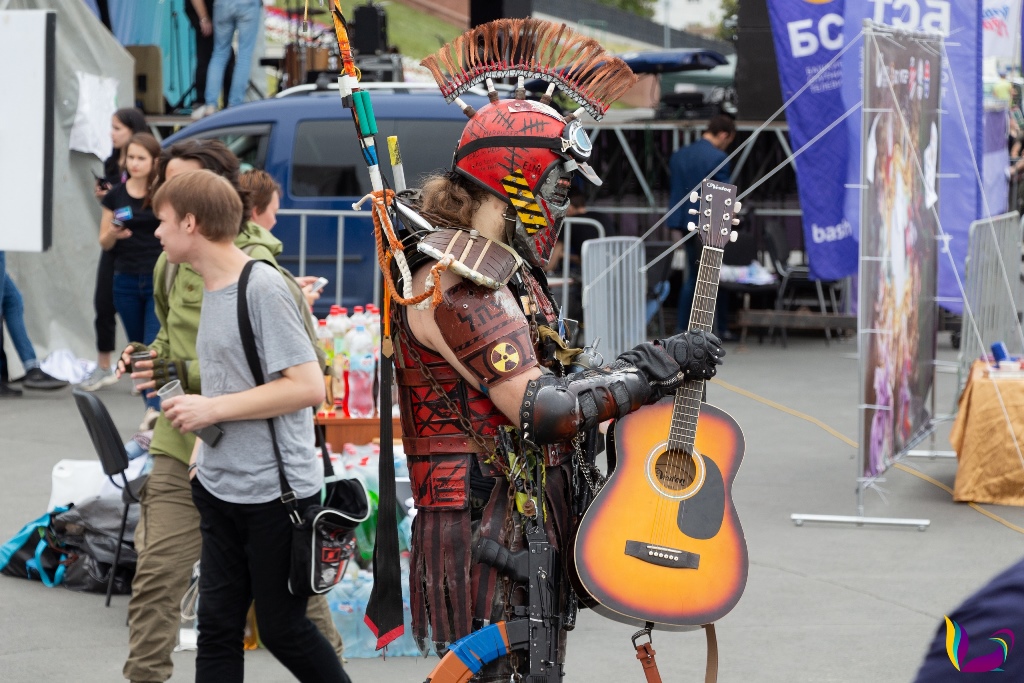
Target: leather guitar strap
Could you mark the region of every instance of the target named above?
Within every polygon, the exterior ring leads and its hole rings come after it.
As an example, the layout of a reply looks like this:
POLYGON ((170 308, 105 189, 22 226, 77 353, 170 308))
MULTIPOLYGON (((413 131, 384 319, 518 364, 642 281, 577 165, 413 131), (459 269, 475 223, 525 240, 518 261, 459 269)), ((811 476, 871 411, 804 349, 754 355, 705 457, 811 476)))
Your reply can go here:
MULTIPOLYGON (((636 636, 634 636, 634 644, 636 651, 636 656, 643 668, 647 683, 663 683, 655 659, 655 651, 652 646, 652 642, 636 644, 636 636)), ((703 626, 706 635, 707 645, 707 659, 705 679, 705 683, 717 683, 718 652, 716 632, 713 624, 708 624, 703 626)), ((648 637, 651 632, 647 631, 648 637)))
POLYGON ((717 683, 718 661, 718 651, 717 638, 714 624, 707 624, 703 626, 705 631, 707 644, 707 658, 705 679, 705 683, 717 683))

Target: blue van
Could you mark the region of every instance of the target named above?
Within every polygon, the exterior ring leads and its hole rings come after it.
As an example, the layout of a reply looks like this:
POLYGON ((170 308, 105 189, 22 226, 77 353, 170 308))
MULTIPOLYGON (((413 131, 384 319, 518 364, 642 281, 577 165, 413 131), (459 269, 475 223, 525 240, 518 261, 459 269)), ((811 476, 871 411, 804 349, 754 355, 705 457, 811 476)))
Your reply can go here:
MULTIPOLYGON (((351 206, 371 190, 367 170, 360 153, 350 111, 342 106, 336 89, 258 101, 228 109, 193 123, 165 140, 166 145, 190 138, 218 138, 240 158, 244 168, 263 168, 282 185, 281 208, 274 234, 284 245, 279 261, 293 273, 328 277, 329 282, 315 308, 318 316, 323 317, 332 303, 351 307, 379 300, 379 282, 372 223, 367 206, 356 215, 351 206)), ((398 135, 408 186, 416 186, 426 173, 447 170, 467 119, 456 104, 447 105, 437 89, 401 91, 374 91, 372 97, 379 131, 376 138, 385 177, 392 182, 385 138, 398 135)), ((487 98, 467 94, 463 99, 479 109, 487 98)))

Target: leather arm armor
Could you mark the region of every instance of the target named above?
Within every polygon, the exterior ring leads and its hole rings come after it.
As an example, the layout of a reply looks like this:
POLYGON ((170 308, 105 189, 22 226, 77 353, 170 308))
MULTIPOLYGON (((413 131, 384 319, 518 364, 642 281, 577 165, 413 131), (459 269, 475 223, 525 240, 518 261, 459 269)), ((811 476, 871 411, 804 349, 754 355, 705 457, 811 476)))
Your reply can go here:
POLYGON ((529 382, 520 410, 520 422, 524 438, 540 445, 569 440, 581 431, 589 429, 608 419, 622 417, 644 405, 651 395, 651 386, 645 377, 634 367, 623 361, 617 361, 610 366, 597 370, 588 370, 563 377, 547 374, 529 382))

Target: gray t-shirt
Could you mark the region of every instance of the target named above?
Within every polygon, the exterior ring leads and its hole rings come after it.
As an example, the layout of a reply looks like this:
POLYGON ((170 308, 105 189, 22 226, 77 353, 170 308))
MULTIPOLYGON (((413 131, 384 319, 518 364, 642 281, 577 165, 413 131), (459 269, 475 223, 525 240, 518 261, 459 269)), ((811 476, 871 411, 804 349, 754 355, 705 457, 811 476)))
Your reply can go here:
MULTIPOLYGON (((223 422, 224 435, 214 448, 202 443, 197 457, 198 475, 203 486, 216 497, 230 503, 261 503, 277 499, 282 493, 267 420, 261 419, 223 422)), ((256 263, 251 270, 247 295, 251 323, 262 368, 267 384, 279 378, 282 370, 308 362, 316 362, 316 355, 305 330, 295 301, 278 271, 266 264, 256 263)), ((219 290, 205 291, 197 339, 197 349, 202 375, 202 395, 212 397, 241 392, 254 387, 255 383, 242 346, 237 314, 238 282, 219 290)), ((273 418, 288 483, 299 498, 311 497, 321 489, 323 477, 322 466, 316 457, 312 410, 305 409, 273 418)))

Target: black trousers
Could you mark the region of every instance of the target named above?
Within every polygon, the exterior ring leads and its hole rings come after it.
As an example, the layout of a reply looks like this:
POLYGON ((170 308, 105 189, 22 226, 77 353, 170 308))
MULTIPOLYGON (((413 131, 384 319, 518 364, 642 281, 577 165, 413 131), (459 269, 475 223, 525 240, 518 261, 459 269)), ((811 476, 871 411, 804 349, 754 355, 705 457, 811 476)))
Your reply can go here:
POLYGON ((114 264, 114 254, 110 251, 102 251, 97 269, 96 284, 94 296, 96 347, 99 352, 115 352, 116 313, 113 294, 114 264))
MULTIPOLYGON (((199 512, 202 542, 198 613, 199 631, 195 683, 242 683, 244 674, 243 651, 243 632, 250 603, 254 602, 261 640, 276 658, 302 683, 350 683, 335 651, 306 616, 308 598, 292 596, 287 587, 290 557, 292 526, 285 506, 278 500, 257 504, 238 504, 222 501, 206 490, 196 477, 192 484, 192 498, 199 512)), ((300 511, 319 501, 319 496, 299 500, 300 511)))
MULTIPOLYGON (((208 67, 213 52, 214 42, 213 34, 206 36, 202 34, 199 18, 190 2, 186 0, 185 5, 186 14, 195 33, 196 47, 196 67, 194 76, 195 94, 193 108, 205 104, 205 95, 208 67)), ((225 102, 230 89, 234 66, 234 52, 233 49, 226 67, 223 94, 225 102)), ((206 0, 206 5, 209 16, 212 22, 214 0, 206 0)))

